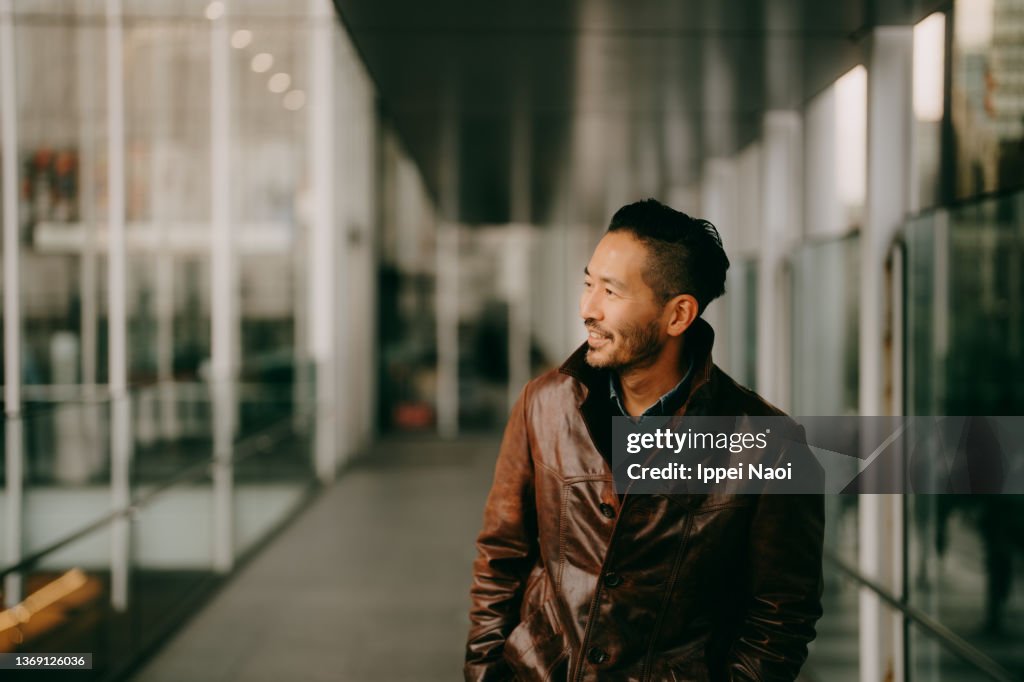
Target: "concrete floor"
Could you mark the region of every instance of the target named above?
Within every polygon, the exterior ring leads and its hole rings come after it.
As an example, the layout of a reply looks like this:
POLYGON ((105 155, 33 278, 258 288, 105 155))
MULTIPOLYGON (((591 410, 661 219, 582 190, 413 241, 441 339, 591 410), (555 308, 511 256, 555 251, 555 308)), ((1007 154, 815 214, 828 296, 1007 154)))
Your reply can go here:
POLYGON ((366 463, 349 471, 228 584, 133 679, 148 682, 324 680, 352 682, 426 682, 459 680, 467 626, 468 594, 474 545, 498 447, 498 437, 478 437, 447 444, 432 440, 390 440, 381 443, 366 463))
MULTIPOLYGON (((424 682, 460 680, 467 621, 469 583, 483 504, 489 487, 499 440, 493 435, 445 443, 432 439, 384 440, 362 464, 346 472, 334 486, 323 492, 299 518, 248 564, 133 678, 142 682, 244 682, 325 680, 348 682, 424 682)), ((802 678, 805 682, 858 679, 857 587, 833 584, 825 598, 826 616, 822 621, 802 678)), ((941 669, 956 670, 955 679, 974 680, 978 674, 937 650, 935 662, 941 669)), ((1019 646, 1015 655, 993 650, 997 659, 1020 664, 1019 646)), ((979 605, 980 584, 964 602, 979 605)), ((995 644, 1010 645, 1020 640, 1010 635, 995 644)), ((949 590, 960 581, 951 579, 940 580, 949 590)))

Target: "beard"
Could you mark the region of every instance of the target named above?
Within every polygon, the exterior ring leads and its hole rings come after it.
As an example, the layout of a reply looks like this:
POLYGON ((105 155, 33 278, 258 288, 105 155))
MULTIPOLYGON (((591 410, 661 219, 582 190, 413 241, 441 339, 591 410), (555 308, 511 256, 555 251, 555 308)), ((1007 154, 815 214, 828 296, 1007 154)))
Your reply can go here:
POLYGON ((649 323, 628 325, 614 332, 602 329, 589 320, 584 323, 587 329, 603 335, 610 341, 600 348, 589 348, 585 357, 587 364, 592 367, 620 372, 647 367, 654 363, 664 344, 660 337, 658 320, 654 319, 649 323))

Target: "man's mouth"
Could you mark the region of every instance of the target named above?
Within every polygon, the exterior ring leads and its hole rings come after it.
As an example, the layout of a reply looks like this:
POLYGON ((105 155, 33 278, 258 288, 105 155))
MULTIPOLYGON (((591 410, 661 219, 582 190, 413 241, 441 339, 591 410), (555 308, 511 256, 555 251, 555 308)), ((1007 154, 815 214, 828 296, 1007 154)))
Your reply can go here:
POLYGON ((609 342, 610 338, 607 336, 593 330, 589 330, 588 337, 588 344, 592 347, 599 347, 604 345, 609 342))

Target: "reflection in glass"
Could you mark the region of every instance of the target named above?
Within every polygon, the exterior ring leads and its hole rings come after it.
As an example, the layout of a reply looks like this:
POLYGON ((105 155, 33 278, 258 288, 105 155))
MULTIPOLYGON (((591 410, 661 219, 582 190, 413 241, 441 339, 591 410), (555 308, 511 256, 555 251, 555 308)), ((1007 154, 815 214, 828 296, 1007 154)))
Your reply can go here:
POLYGON ((856 414, 858 409, 859 287, 859 237, 855 234, 847 238, 805 245, 794 257, 792 265, 793 298, 792 355, 793 414, 835 416, 856 414))
MULTIPOLYGON (((79 534, 111 513, 111 403, 107 394, 107 232, 108 214, 107 4, 102 0, 72 3, 15 3, 21 258, 25 385, 23 418, 4 422, 1 437, 15 429, 24 433, 26 485, 20 515, 25 555, 68 541, 23 572, 25 596, 62 594, 11 628, 0 612, 0 651, 90 651, 99 663, 89 678, 115 677, 200 606, 223 577, 213 572, 215 503, 210 472, 215 428, 210 379, 212 266, 211 261, 211 56, 212 22, 230 22, 224 37, 231 64, 230 139, 219 140, 230 152, 231 219, 239 237, 239 305, 232 312, 237 330, 237 426, 231 437, 232 505, 229 543, 232 556, 245 558, 294 515, 313 490, 312 435, 317 424, 316 381, 308 353, 308 203, 312 174, 306 93, 316 94, 309 72, 310 17, 297 15, 289 2, 260 3, 260 16, 240 16, 248 7, 226 5, 216 20, 203 15, 208 2, 163 3, 123 0, 126 245, 127 354, 130 412, 130 518, 126 611, 113 611, 112 524, 79 534), (266 77, 249 68, 254 53, 273 52, 276 71, 288 71, 288 93, 269 92, 266 77)), ((331 21, 338 68, 328 73, 344 106, 337 117, 340 129, 334 163, 345 170, 344 194, 336 200, 339 254, 351 250, 372 258, 376 107, 370 80, 351 63, 355 57, 341 28, 331 21)), ((346 322, 372 335, 372 290, 341 285, 346 322)), ((372 366, 369 343, 347 349, 346 368, 372 366)), ((338 282, 372 282, 367 266, 355 262, 338 282)), ((352 393, 372 394, 369 380, 352 393)))
MULTIPOLYGON (((855 234, 846 238, 807 244, 798 251, 792 262, 792 403, 794 415, 854 415, 858 411, 859 285, 860 238, 855 234)), ((824 615, 818 624, 819 637, 811 646, 807 667, 813 678, 854 682, 859 679, 859 652, 856 641, 859 628, 858 586, 840 573, 832 562, 825 561, 824 615)), ((825 550, 853 568, 858 565, 858 497, 854 495, 826 496, 825 550)))
POLYGON ((955 196, 964 198, 1008 188, 1019 188, 1024 176, 1024 61, 1021 57, 1021 33, 1024 28, 1024 14, 1015 0, 956 0, 954 5, 952 71, 951 116, 955 138, 956 180, 955 196))
MULTIPOLYGON (((925 415, 1008 415, 1024 413, 1024 280, 1020 279, 1024 258, 1024 202, 1020 195, 985 200, 925 215, 912 222, 906 230, 907 413, 925 415)), ((1018 647, 1012 645, 1024 636, 1019 624, 1024 621, 1024 497, 1006 495, 945 495, 907 496, 908 596, 911 604, 921 608, 1007 669, 1020 670, 1022 661, 1018 647)), ((983 679, 935 642, 912 630, 911 662, 915 676, 943 674, 958 679, 983 679)), ((970 450, 970 441, 960 444, 970 450)))
POLYGON ((757 293, 758 261, 754 258, 747 258, 732 264, 728 273, 727 287, 729 322, 729 356, 732 362, 728 372, 738 383, 756 390, 757 367, 756 362, 758 348, 757 329, 757 293))

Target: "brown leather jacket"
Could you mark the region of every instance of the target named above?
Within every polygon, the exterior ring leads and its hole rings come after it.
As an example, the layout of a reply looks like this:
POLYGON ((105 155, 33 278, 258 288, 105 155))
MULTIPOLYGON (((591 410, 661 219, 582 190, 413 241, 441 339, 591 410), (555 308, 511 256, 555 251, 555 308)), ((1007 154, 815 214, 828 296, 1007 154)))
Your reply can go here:
MULTIPOLYGON (((565 681, 794 680, 803 663, 821 613, 823 500, 819 495, 625 495, 621 499, 614 488, 610 466, 611 418, 607 373, 587 366, 584 345, 559 368, 529 382, 512 411, 502 443, 478 541, 471 594, 470 628, 464 672, 466 680, 565 681)), ((782 413, 733 381, 711 362, 712 329, 701 319, 686 334, 696 362, 688 400, 676 414, 735 415, 778 415, 782 413)))

